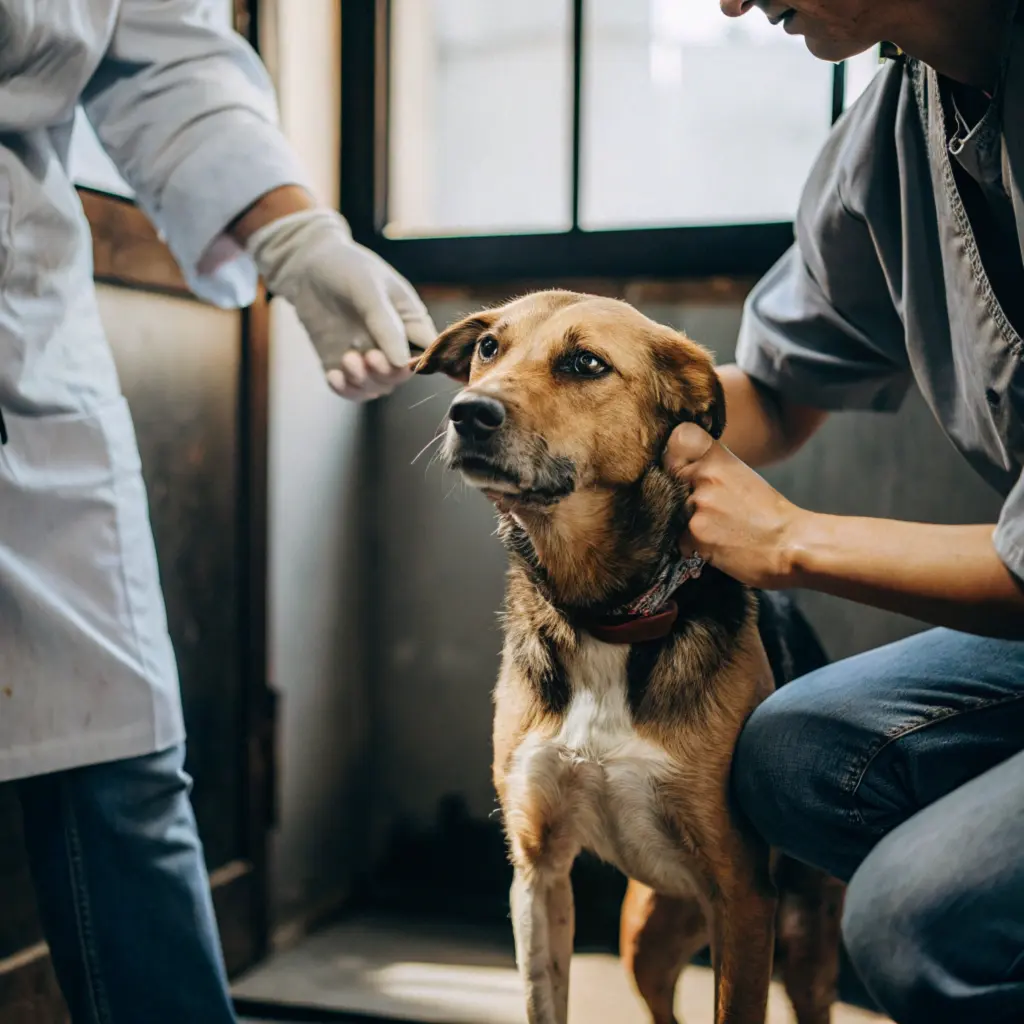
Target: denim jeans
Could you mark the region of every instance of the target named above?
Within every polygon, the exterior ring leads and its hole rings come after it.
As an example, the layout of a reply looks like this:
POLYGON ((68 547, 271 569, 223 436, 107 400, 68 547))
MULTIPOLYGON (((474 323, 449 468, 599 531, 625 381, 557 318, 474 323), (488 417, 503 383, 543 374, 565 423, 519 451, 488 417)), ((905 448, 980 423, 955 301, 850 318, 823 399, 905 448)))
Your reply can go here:
POLYGON ((201 846, 189 800, 191 781, 183 769, 183 745, 161 753, 28 779, 19 784, 26 839, 44 929, 56 971, 75 1024, 233 1024, 235 1019, 225 974, 201 846))
POLYGON ((789 854, 849 882, 842 928, 847 950, 868 991, 898 1024, 1020 1024, 1024 1019, 1024 642, 997 641, 936 629, 821 669, 780 689, 753 714, 740 737, 732 778, 739 804, 767 839, 789 854))

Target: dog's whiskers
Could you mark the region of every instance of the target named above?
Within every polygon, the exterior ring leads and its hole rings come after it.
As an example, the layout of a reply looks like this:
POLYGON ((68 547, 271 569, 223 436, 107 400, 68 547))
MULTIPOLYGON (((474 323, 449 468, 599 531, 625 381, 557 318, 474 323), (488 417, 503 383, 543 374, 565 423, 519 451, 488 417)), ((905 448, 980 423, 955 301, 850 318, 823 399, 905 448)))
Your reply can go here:
POLYGON ((414 465, 430 447, 440 440, 445 436, 445 431, 441 431, 424 446, 411 461, 410 465, 414 465))
POLYGON ((432 466, 443 461, 443 451, 440 447, 435 450, 427 464, 425 470, 425 474, 432 466))
POLYGON ((410 412, 415 409, 440 396, 440 392, 437 392, 422 399, 414 403, 408 407, 410 412))
POLYGON ((464 492, 466 488, 465 481, 458 477, 448 491, 443 500, 445 503, 449 499, 459 486, 461 482, 464 492))

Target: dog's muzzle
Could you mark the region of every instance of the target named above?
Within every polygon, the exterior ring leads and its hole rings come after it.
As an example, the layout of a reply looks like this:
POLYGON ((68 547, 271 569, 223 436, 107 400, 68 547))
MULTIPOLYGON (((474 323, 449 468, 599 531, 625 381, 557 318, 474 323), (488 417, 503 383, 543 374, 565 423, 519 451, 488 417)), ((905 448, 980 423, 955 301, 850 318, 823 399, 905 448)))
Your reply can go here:
POLYGON ((576 484, 576 470, 571 460, 551 455, 544 439, 531 432, 519 431, 505 403, 494 397, 465 390, 455 397, 449 409, 451 429, 443 450, 448 467, 462 472, 472 485, 480 489, 514 496, 520 504, 550 505, 572 493, 576 484))

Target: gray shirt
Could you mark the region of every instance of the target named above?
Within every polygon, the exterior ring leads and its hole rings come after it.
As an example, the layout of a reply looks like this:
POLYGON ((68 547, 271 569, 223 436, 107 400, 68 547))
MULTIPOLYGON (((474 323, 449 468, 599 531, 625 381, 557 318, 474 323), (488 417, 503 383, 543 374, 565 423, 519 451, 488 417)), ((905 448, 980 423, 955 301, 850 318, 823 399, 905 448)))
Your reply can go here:
POLYGON ((795 245, 755 288, 747 302, 736 361, 750 375, 794 401, 826 409, 897 410, 911 383, 916 383, 950 440, 984 478, 1006 497, 994 538, 999 555, 1017 578, 1024 578, 1024 328, 1021 318, 1024 272, 1024 29, 1017 20, 999 89, 982 120, 972 126, 961 119, 938 74, 915 60, 889 64, 835 128, 808 180, 797 217, 795 245))

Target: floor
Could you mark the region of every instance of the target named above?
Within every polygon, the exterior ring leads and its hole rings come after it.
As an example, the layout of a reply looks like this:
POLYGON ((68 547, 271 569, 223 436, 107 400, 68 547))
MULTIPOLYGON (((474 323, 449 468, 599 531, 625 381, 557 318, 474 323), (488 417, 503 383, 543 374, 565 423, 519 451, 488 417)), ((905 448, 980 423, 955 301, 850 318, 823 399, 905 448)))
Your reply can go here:
MULTIPOLYGON (((523 1024, 525 1018, 521 989, 508 942, 492 932, 450 931, 368 920, 345 922, 311 937, 294 949, 274 957, 238 981, 234 993, 244 1001, 279 1003, 295 1008, 297 1017, 308 1020, 311 1008, 435 1024, 523 1024)), ((602 954, 577 954, 571 968, 570 1022, 647 1024, 648 1019, 617 958, 602 954)), ((677 999, 677 1013, 687 1024, 712 1024, 713 980, 709 969, 692 967, 685 972, 677 999)), ((840 1006, 833 1013, 833 1024, 883 1024, 884 1019, 859 1008, 840 1006)), ((775 984, 771 993, 768 1024, 795 1024, 783 991, 775 984)))

